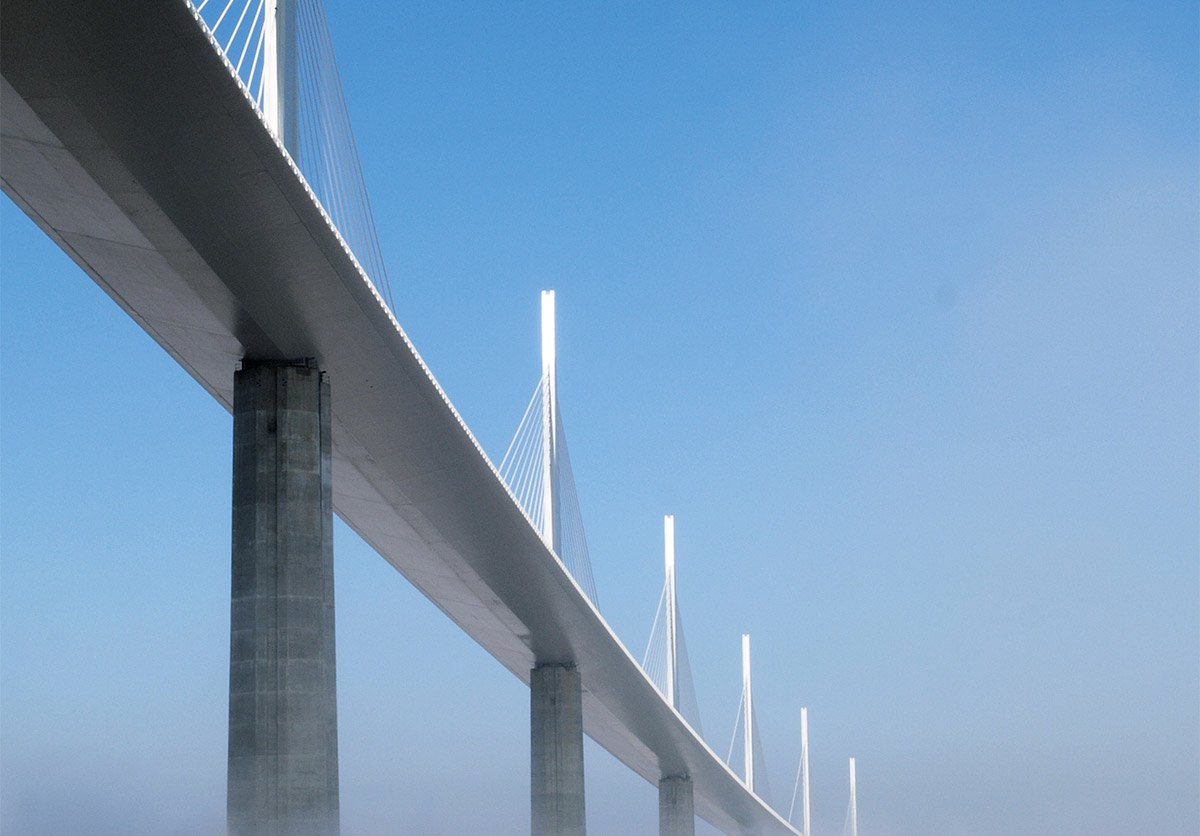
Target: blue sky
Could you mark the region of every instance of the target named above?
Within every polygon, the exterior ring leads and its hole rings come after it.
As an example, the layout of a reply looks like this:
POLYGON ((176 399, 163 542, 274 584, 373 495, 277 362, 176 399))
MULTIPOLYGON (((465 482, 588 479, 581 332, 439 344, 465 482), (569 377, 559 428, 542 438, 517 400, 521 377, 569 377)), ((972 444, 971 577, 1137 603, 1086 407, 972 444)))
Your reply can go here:
MULTIPOLYGON (((603 613, 635 653, 644 646, 661 584, 661 514, 676 514, 682 607, 705 732, 723 752, 738 708, 740 632, 754 637, 756 708, 773 786, 785 807, 798 752, 799 706, 811 707, 815 830, 839 833, 846 803, 845 757, 858 757, 863 834, 1195 833, 1200 827, 1200 355, 1199 9, 1196 3, 839 5, 599 4, 584 5, 330 4, 331 25, 401 322, 485 447, 498 460, 538 376, 538 290, 558 290, 560 393, 603 613)), ((0 546, 0 829, 15 833, 205 833, 223 830, 228 641, 230 417, 11 204, 0 205, 0 546)), ((340 523, 336 542, 343 832, 528 833, 528 692, 340 523)), ((589 828, 599 834, 654 832, 656 791, 592 745, 587 753, 589 828)))

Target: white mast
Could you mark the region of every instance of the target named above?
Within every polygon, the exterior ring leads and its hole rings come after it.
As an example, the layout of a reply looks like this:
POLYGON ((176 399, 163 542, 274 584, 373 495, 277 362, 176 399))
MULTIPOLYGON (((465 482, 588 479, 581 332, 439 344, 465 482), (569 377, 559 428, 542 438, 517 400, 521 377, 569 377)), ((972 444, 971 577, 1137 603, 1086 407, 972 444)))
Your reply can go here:
POLYGON ((667 701, 674 708, 679 709, 678 671, 677 662, 677 614, 675 568, 675 546, 674 515, 665 515, 664 520, 664 544, 666 599, 667 675, 666 674, 667 701))
POLYGON ((281 136, 280 123, 280 103, 278 49, 277 0, 265 0, 264 4, 262 81, 263 85, 263 112, 267 122, 276 137, 281 136))
POLYGON ((298 113, 298 86, 296 54, 298 33, 297 9, 296 0, 264 0, 263 49, 263 113, 271 130, 293 156, 297 154, 298 113))
POLYGON ((804 836, 811 836, 810 827, 810 796, 809 763, 808 714, 808 707, 801 707, 801 753, 802 785, 802 816, 804 836))
POLYGON ((849 761, 850 787, 850 836, 857 836, 857 812, 856 789, 856 767, 855 758, 851 757, 849 761))
POLYGON ((750 639, 748 634, 742 634, 744 720, 743 732, 744 738, 744 770, 745 784, 750 791, 754 792, 753 739, 753 711, 750 668, 750 639))
POLYGON ((559 548, 558 538, 559 522, 556 518, 557 497, 556 456, 557 399, 556 394, 556 348, 555 295, 553 290, 541 292, 541 328, 543 432, 542 467, 543 473, 542 520, 542 536, 547 545, 557 553, 559 548))

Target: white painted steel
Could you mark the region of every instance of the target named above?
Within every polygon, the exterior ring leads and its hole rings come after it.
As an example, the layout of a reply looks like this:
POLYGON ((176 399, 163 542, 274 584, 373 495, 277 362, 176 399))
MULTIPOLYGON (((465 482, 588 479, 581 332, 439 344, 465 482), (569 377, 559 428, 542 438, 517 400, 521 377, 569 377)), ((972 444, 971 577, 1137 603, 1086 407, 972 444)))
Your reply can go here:
POLYGON ((282 134, 279 58, 280 54, 278 41, 279 23, 277 15, 278 7, 278 0, 265 0, 263 37, 262 98, 262 109, 267 124, 276 138, 281 140, 282 134))
POLYGON ((68 0, 0 0, 5 26, 0 28, 0 178, 4 190, 83 270, 227 410, 231 407, 234 370, 241 358, 313 358, 332 380, 333 507, 344 520, 469 635, 527 685, 536 662, 576 661, 582 677, 585 732, 652 785, 665 773, 692 776, 697 814, 727 832, 797 833, 746 787, 664 699, 527 518, 383 301, 194 12, 185 0, 130 0, 96 9, 68 0))
POLYGON ((856 760, 852 756, 849 760, 850 792, 850 836, 858 836, 857 819, 856 767, 856 760))
POLYGON ((747 788, 752 792, 754 791, 753 723, 753 707, 751 683, 750 652, 750 638, 748 634, 742 634, 742 669, 744 710, 743 715, 744 763, 744 781, 747 788))
POLYGON ((810 799, 809 752, 808 707, 801 707, 801 758, 802 782, 802 824, 804 836, 811 836, 810 799))
POLYGON ((665 515, 664 520, 664 537, 666 629, 666 700, 672 707, 679 709, 678 669, 677 650, 677 606, 675 576, 675 532, 673 515, 665 515))
POLYGON ((562 554, 556 533, 558 529, 556 469, 557 414, 556 379, 556 337, 555 294, 553 289, 541 292, 541 332, 543 431, 542 472, 543 483, 542 504, 542 537, 549 548, 557 554, 562 554))

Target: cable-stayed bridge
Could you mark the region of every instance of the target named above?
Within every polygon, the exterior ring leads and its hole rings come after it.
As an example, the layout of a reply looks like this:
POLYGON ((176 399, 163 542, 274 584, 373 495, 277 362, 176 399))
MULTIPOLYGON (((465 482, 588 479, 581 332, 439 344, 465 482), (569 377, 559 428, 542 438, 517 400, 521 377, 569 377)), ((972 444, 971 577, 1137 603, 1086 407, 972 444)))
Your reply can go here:
POLYGON ((660 825, 663 833, 692 833, 693 812, 727 832, 801 833, 767 802, 750 684, 748 639, 744 639, 743 705, 725 758, 703 738, 675 589, 674 520, 666 521, 664 593, 645 653, 637 659, 611 630, 600 613, 557 393, 553 294, 543 295, 542 372, 507 453, 492 464, 398 323, 320 0, 134 0, 113 6, 53 0, 3 0, 0 63, 3 126, 2 179, 5 192, 234 417, 233 554, 228 808, 230 832, 336 832, 338 796, 331 515, 335 511, 468 634, 531 688, 532 806, 534 832, 583 833, 583 732, 660 789, 660 825))

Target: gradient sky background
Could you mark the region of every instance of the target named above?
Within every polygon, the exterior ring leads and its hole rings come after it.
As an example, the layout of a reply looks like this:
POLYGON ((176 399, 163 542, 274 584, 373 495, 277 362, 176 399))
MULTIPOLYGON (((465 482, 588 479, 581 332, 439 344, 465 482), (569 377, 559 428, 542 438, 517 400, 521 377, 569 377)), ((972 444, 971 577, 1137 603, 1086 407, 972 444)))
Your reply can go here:
MULTIPOLYGON (((811 707, 815 833, 840 833, 847 799, 846 756, 858 756, 862 834, 1194 834, 1200 831, 1200 258, 1198 4, 1117 4, 614 4, 330 4, 331 26, 402 323, 486 449, 499 460, 538 375, 538 290, 558 289, 560 388, 603 613, 640 656, 661 586, 661 514, 677 514, 681 603, 707 738, 724 753, 739 699, 739 633, 754 637, 756 708, 777 803, 786 809, 798 753, 799 706, 811 707)), ((0 567, 0 830, 15 834, 198 834, 224 831, 231 440, 230 417, 7 200, 3 201, 0 567)), ((345 833, 528 833, 528 691, 339 522, 336 537, 342 814, 345 833)), ((656 790, 589 743, 588 814, 592 834, 656 833, 656 790)))

